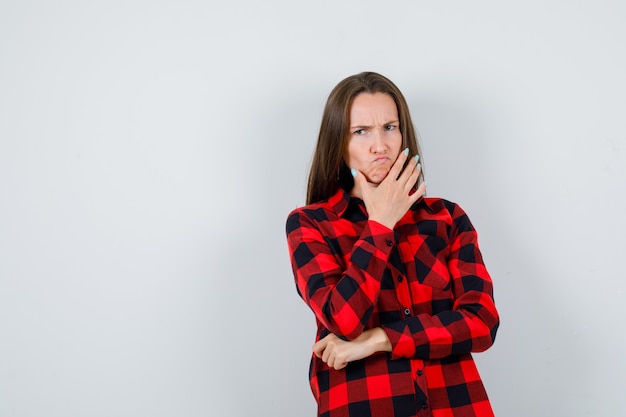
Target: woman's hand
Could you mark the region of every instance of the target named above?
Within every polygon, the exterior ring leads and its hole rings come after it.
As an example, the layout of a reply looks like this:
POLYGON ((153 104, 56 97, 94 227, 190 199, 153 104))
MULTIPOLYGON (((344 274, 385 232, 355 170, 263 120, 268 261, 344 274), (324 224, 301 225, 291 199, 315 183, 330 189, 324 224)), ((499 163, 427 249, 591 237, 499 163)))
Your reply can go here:
POLYGON ((391 351, 391 345, 385 332, 379 327, 365 331, 353 341, 344 341, 332 333, 317 342, 313 346, 313 351, 316 356, 324 361, 328 366, 337 370, 345 368, 349 362, 354 361, 368 357, 376 352, 383 351, 391 351))
POLYGON ((403 166, 408 157, 408 149, 400 153, 385 179, 377 185, 368 182, 363 174, 353 169, 353 176, 356 172, 354 180, 359 193, 362 197, 370 219, 384 225, 392 230, 396 224, 419 198, 425 194, 425 183, 421 184, 414 193, 410 194, 419 178, 421 167, 415 158, 411 158, 404 170, 403 166))

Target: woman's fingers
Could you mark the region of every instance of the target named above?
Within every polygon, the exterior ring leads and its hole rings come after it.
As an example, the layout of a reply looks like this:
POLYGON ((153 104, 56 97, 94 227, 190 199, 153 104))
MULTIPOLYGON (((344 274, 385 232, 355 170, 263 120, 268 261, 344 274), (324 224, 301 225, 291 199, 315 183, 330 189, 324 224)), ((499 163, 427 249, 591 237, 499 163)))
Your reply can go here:
POLYGON ((419 186, 416 193, 420 195, 420 197, 424 195, 426 192, 426 183, 424 182, 422 182, 419 186))
POLYGON ((421 166, 418 161, 420 157, 414 156, 408 162, 408 147, 398 156, 385 179, 379 185, 368 183, 364 175, 353 169, 352 174, 355 178, 355 186, 361 194, 370 218, 392 229, 410 207, 423 193, 415 195, 414 191, 421 172, 421 166))
MULTIPOLYGON (((397 175, 391 171, 386 180, 390 178, 396 178, 395 182, 400 186, 403 191, 408 196, 415 187, 418 181, 421 171, 421 165, 419 162, 419 155, 415 155, 414 157, 410 158, 403 170, 397 175)), ((402 167, 407 158, 401 158, 405 161, 401 161, 400 155, 392 168, 397 168, 398 165, 402 167)))
MULTIPOLYGON (((364 331, 360 336, 353 340, 349 341, 344 340, 331 333, 313 345, 313 350, 316 356, 330 367, 339 370, 345 368, 350 362, 362 359, 367 357, 378 351, 389 351, 391 347, 387 337, 382 329, 378 328, 364 331), (388 345, 387 349, 385 346, 384 340, 388 345)), ((419 189, 424 189, 422 184, 419 189)))
POLYGON ((324 350, 325 350, 327 343, 327 342, 326 338, 324 338, 315 343, 312 348, 313 352, 318 358, 322 358, 324 350))
POLYGON ((346 347, 349 342, 342 341, 333 334, 330 334, 313 345, 313 350, 314 354, 330 367, 338 370, 347 366, 347 361, 343 358, 342 347, 346 347))
POLYGON ((405 188, 408 192, 413 189, 414 189, 419 179, 419 177, 421 173, 421 164, 417 163, 417 164, 410 173, 405 184, 405 188))
MULTIPOLYGON (((332 359, 332 349, 330 349, 326 348, 323 353, 322 358, 323 362, 327 363, 328 364, 332 359)), ((331 366, 330 364, 329 366, 331 366)))
POLYGON ((393 181, 397 179, 401 174, 405 162, 408 157, 409 148, 405 148, 398 156, 395 162, 392 166, 389 173, 383 182, 387 180, 393 181))
POLYGON ((415 186, 416 180, 411 182, 411 178, 415 175, 416 171, 419 177, 419 171, 421 171, 421 165, 419 162, 419 155, 416 155, 410 159, 406 164, 404 169, 398 178, 399 182, 404 185, 408 184, 410 188, 411 187, 415 186))

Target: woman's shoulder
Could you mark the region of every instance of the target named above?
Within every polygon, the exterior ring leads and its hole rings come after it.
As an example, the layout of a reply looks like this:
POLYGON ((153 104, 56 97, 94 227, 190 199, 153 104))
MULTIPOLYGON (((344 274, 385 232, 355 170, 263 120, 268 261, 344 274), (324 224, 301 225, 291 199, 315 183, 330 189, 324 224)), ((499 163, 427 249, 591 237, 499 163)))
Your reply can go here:
POLYGON ((313 213, 321 211, 333 211, 337 203, 336 199, 328 199, 313 203, 312 203, 297 207, 292 210, 289 215, 290 216, 294 214, 313 213))
POLYGON ((460 220, 467 221, 467 215, 463 208, 458 203, 444 198, 436 197, 424 197, 422 205, 427 213, 437 217, 449 217, 452 221, 457 222, 460 220))
POLYGON ((451 212, 451 213, 460 209, 460 206, 456 203, 447 199, 439 197, 424 197, 422 200, 425 207, 428 211, 435 212, 440 212, 444 210, 451 212))
POLYGON ((424 217, 431 217, 431 220, 442 220, 460 230, 473 230, 472 224, 465 210, 457 203, 447 199, 441 198, 426 197, 423 199, 424 205, 429 215, 424 217))
POLYGON ((309 204, 293 209, 288 216, 288 220, 297 217, 305 217, 315 221, 324 221, 331 220, 342 214, 348 206, 350 198, 348 194, 340 190, 338 192, 327 199, 319 202, 309 204))
POLYGON ((328 200, 316 203, 310 204, 298 207, 294 209, 288 214, 286 224, 288 232, 307 225, 310 226, 331 220, 336 216, 328 202, 328 200))

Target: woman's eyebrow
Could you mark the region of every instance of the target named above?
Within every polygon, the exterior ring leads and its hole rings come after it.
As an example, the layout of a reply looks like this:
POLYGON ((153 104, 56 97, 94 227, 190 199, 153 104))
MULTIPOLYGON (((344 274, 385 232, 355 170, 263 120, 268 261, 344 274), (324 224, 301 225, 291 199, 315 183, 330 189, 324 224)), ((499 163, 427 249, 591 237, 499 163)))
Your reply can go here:
MULTIPOLYGON (((355 126, 350 126, 351 129, 358 128, 364 129, 373 127, 369 125, 353 125, 355 126)), ((400 123, 399 122, 398 120, 393 120, 383 123, 383 126, 400 123)))

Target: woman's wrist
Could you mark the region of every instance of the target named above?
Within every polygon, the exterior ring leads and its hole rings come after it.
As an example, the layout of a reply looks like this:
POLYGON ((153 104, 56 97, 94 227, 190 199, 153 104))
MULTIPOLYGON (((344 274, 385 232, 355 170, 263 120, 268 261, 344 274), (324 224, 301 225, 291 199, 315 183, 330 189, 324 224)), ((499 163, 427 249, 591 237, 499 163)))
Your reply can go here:
POLYGON ((372 221, 374 221, 386 227, 391 230, 393 230, 397 222, 395 222, 391 220, 372 216, 369 216, 368 219, 372 221))
POLYGON ((379 352, 391 352, 392 348, 391 344, 387 335, 385 331, 381 327, 377 327, 368 330, 363 333, 362 336, 365 336, 365 341, 370 348, 372 349, 372 353, 379 352))

